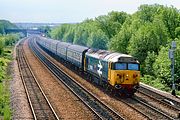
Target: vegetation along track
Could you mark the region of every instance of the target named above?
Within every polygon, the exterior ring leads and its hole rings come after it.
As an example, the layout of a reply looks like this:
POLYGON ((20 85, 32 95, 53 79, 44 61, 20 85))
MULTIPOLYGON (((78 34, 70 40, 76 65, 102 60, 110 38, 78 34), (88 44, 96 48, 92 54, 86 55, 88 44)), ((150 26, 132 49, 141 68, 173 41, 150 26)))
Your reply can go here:
POLYGON ((40 60, 55 76, 68 88, 88 107, 91 111, 95 114, 96 118, 101 119, 116 119, 121 120, 119 119, 124 119, 123 117, 116 112, 114 110, 103 103, 96 97, 90 92, 87 90, 73 79, 65 73, 58 67, 47 58, 35 47, 35 42, 34 44, 33 40, 30 40, 29 42, 29 46, 31 49, 40 60))
POLYGON ((21 76, 25 89, 27 96, 32 112, 33 116, 35 120, 45 120, 49 119, 54 120, 59 120, 58 116, 56 114, 47 98, 41 88, 32 72, 30 67, 26 59, 23 49, 23 42, 24 41, 20 42, 16 49, 17 53, 17 59, 20 72, 20 76, 21 76))
MULTIPOLYGON (((169 98, 158 93, 153 91, 153 90, 150 89, 144 86, 140 86, 139 91, 138 89, 137 96, 138 94, 138 93, 144 95, 142 96, 146 96, 152 100, 157 102, 165 107, 169 110, 173 111, 173 114, 175 114, 171 116, 175 117, 180 118, 180 102, 177 101, 169 98)), ((166 111, 167 114, 171 114, 169 113, 166 111)), ((147 102, 148 104, 148 101, 147 102)))

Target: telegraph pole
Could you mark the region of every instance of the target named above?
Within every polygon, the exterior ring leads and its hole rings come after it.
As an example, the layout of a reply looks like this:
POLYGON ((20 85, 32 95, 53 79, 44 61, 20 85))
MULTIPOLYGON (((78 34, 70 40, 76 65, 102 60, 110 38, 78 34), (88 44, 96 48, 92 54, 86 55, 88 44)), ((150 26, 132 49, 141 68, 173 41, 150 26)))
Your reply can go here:
POLYGON ((172 40, 171 49, 169 49, 169 59, 171 59, 171 73, 172 87, 172 95, 176 96, 175 90, 175 86, 174 75, 174 66, 175 62, 174 58, 174 54, 176 47, 176 43, 177 42, 173 41, 172 40))

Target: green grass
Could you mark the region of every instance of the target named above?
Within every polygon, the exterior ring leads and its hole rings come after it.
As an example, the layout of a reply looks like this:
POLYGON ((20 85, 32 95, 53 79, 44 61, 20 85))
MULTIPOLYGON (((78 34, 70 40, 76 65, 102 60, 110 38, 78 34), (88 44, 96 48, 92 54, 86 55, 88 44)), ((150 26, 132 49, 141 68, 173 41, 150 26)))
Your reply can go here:
POLYGON ((11 78, 7 68, 8 68, 8 64, 11 60, 12 62, 12 51, 13 47, 6 47, 4 50, 3 56, 2 54, 0 57, 0 119, 8 120, 11 119, 11 115, 10 102, 10 98, 9 85, 9 81, 11 78))
MULTIPOLYGON (((168 86, 165 84, 161 83, 161 80, 157 78, 153 78, 155 77, 149 75, 145 75, 145 76, 141 78, 141 82, 142 82, 153 87, 158 89, 164 91, 171 93, 171 91, 172 89, 168 86)), ((176 95, 179 95, 180 97, 180 91, 177 91, 176 89, 176 95)))

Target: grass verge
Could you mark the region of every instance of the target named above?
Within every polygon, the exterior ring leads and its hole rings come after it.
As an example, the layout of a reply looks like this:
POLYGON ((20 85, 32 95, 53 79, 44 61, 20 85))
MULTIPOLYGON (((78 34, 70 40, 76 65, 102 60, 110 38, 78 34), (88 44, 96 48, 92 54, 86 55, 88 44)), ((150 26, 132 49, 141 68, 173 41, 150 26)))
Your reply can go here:
POLYGON ((11 79, 11 75, 9 70, 11 70, 7 68, 10 67, 10 63, 12 60, 12 51, 13 47, 6 47, 4 50, 4 52, 2 56, 0 56, 0 119, 9 120, 11 119, 11 115, 10 102, 10 97, 9 82, 11 79))

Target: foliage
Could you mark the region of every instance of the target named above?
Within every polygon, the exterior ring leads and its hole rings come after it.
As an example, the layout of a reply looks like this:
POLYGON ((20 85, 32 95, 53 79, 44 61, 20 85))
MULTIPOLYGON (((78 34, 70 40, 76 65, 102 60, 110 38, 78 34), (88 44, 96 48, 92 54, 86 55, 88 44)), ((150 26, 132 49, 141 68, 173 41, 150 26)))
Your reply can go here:
POLYGON ((127 47, 129 43, 129 41, 131 37, 132 33, 131 35, 131 31, 130 26, 131 22, 130 18, 128 18, 123 25, 121 29, 122 30, 110 39, 112 40, 108 42, 108 45, 109 49, 123 53, 127 53, 127 47))
POLYGON ((154 22, 152 23, 146 23, 139 28, 132 36, 129 42, 128 50, 130 54, 136 57, 143 63, 147 56, 148 51, 153 52, 153 51, 157 54, 161 45, 166 45, 167 41, 167 33, 165 28, 161 22, 159 21, 154 20, 154 22))
POLYGON ((17 28, 17 26, 6 20, 0 20, 0 34, 4 34, 5 33, 5 29, 13 28, 17 28))
POLYGON ((163 81, 158 78, 157 79, 153 76, 149 75, 145 75, 144 77, 141 77, 141 81, 144 83, 159 89, 162 90, 169 92, 170 92, 170 88, 165 84, 161 84, 163 83, 160 81, 163 81))
MULTIPOLYGON (((162 47, 160 51, 159 50, 159 55, 158 55, 156 60, 153 65, 154 72, 157 77, 162 79, 162 83, 166 83, 167 85, 171 86, 172 83, 171 78, 171 73, 170 68, 171 62, 169 58, 168 57, 168 53, 169 47, 162 47)), ((177 84, 180 83, 180 69, 179 71, 180 65, 180 41, 179 39, 175 39, 176 41, 177 47, 175 51, 175 80, 177 84)))
POLYGON ((154 70, 152 66, 153 66, 153 64, 155 61, 157 57, 157 56, 154 51, 152 52, 148 52, 148 54, 145 60, 144 72, 143 70, 144 73, 142 74, 154 75, 154 70))
POLYGON ((76 33, 75 31, 73 43, 81 45, 86 46, 87 41, 88 37, 88 32, 85 30, 83 26, 79 26, 79 24, 76 28, 76 33))
POLYGON ((4 39, 1 35, 0 38, 0 56, 2 54, 4 49, 4 43, 5 45, 4 40, 4 39))
POLYGON ((175 35, 177 38, 180 37, 180 27, 177 27, 175 30, 175 35))
POLYGON ((130 15, 124 12, 120 12, 114 11, 110 12, 106 15, 97 16, 95 19, 87 19, 80 23, 74 24, 64 24, 52 30, 50 34, 52 38, 58 39, 62 41, 70 42, 76 44, 102 49, 108 49, 113 51, 118 52, 129 54, 135 57, 140 61, 141 65, 141 72, 143 77, 142 80, 144 82, 164 90, 168 90, 167 86, 171 86, 170 61, 168 57, 168 52, 170 44, 174 39, 177 43, 177 48, 175 54, 175 74, 176 84, 180 83, 180 65, 180 11, 172 6, 170 7, 165 6, 156 4, 150 5, 145 5, 140 6, 136 12, 130 15))
POLYGON ((0 24, 0 34, 4 34, 5 33, 3 24, 1 22, 0 24))
POLYGON ((97 26, 109 37, 107 38, 111 38, 118 32, 122 25, 125 21, 128 16, 128 14, 124 12, 117 12, 113 11, 109 13, 107 14, 109 15, 106 15, 100 16, 96 18, 97 26))
POLYGON ((10 119, 11 117, 11 112, 9 104, 10 104, 10 100, 9 87, 7 83, 6 85, 7 79, 8 81, 8 76, 6 70, 8 66, 8 63, 11 61, 8 59, 7 58, 11 57, 7 54, 8 56, 1 57, 0 60, 0 116, 3 116, 4 119, 10 119))
POLYGON ((160 82, 170 85, 171 83, 171 78, 170 80, 171 76, 170 67, 171 63, 168 57, 168 53, 169 47, 161 47, 161 50, 159 51, 159 55, 158 55, 156 60, 155 61, 153 65, 153 68, 155 72, 155 75, 163 81, 160 82))
POLYGON ((62 24, 62 25, 52 30, 51 34, 50 32, 52 38, 57 39, 62 41, 64 35, 67 31, 69 25, 67 24, 62 24))
POLYGON ((17 26, 9 21, 5 20, 0 20, 0 22, 4 27, 5 28, 17 28, 17 26))
POLYGON ((12 46, 14 44, 20 39, 18 34, 9 34, 5 36, 5 46, 12 46))
POLYGON ((176 74, 175 78, 177 85, 178 83, 180 87, 180 68, 179 70, 180 66, 180 38, 177 38, 175 39, 177 47, 175 51, 175 76, 176 74))
POLYGON ((168 30, 168 34, 169 33, 171 38, 174 39, 176 38, 175 33, 175 29, 180 26, 180 15, 179 10, 173 7, 164 7, 164 8, 162 12, 162 16, 163 16, 162 18, 164 23, 168 30))
POLYGON ((19 39, 19 36, 16 34, 9 34, 5 36, 0 36, 0 54, 1 56, 3 52, 5 47, 8 46, 13 46, 11 45, 15 44, 15 41, 16 43, 19 39))
POLYGON ((50 37, 51 28, 48 26, 42 26, 38 28, 38 29, 44 33, 45 33, 46 38, 47 37, 50 37))
POLYGON ((106 44, 108 39, 104 32, 100 31, 102 30, 97 30, 99 31, 93 32, 91 33, 89 38, 87 39, 89 39, 88 42, 88 46, 95 48, 103 49, 107 49, 107 48, 106 44))
POLYGON ((11 119, 10 101, 9 87, 8 85, 9 75, 7 74, 7 70, 8 64, 12 59, 12 47, 19 39, 19 35, 17 34, 10 34, 6 35, 4 34, 4 30, 8 28, 15 28, 16 26, 8 21, 2 20, 0 20, 0 117, 1 115, 3 119, 7 120, 11 119))
POLYGON ((109 15, 100 16, 95 19, 96 20, 88 19, 86 20, 81 23, 75 24, 64 24, 52 30, 51 35, 52 38, 58 39, 62 41, 71 42, 75 43, 76 44, 87 46, 94 45, 91 47, 107 49, 107 44, 111 37, 115 35, 121 28, 122 25, 125 21, 128 16, 128 14, 124 12, 117 12, 113 11, 109 13, 107 14, 109 15), (101 45, 100 45, 96 43, 92 43, 93 41, 100 42, 104 43, 101 45))

